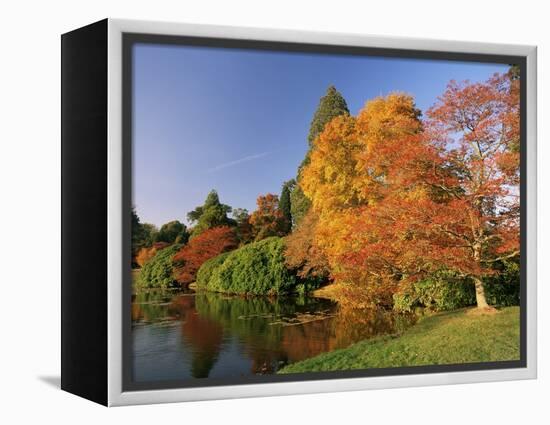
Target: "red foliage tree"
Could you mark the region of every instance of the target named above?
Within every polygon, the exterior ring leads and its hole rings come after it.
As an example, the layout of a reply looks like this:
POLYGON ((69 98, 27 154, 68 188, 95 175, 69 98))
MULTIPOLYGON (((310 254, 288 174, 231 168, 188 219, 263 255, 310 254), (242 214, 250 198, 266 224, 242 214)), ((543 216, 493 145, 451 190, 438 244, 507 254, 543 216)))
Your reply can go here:
POLYGON ((190 240, 188 244, 175 254, 173 258, 175 278, 180 284, 185 285, 194 282, 197 273, 202 264, 208 260, 220 254, 234 249, 238 247, 238 240, 233 229, 227 226, 222 226, 205 230, 205 231, 190 240))
POLYGON ((450 201, 434 212, 434 220, 446 245, 453 245, 462 255, 449 263, 474 281, 478 308, 488 308, 482 277, 494 273, 493 263, 520 255, 519 244, 519 82, 509 73, 494 76, 486 82, 473 84, 466 82, 462 84, 451 82, 436 104, 428 112, 431 135, 435 143, 444 143, 449 147, 443 153, 444 165, 453 171, 456 180, 452 186, 441 180, 436 186, 450 195, 450 201))
POLYGON ((516 146, 519 136, 519 104, 514 99, 513 82, 505 76, 496 76, 487 82, 472 84, 451 82, 434 107, 429 110, 425 133, 417 136, 406 137, 385 145, 384 149, 372 151, 365 163, 372 169, 381 161, 386 166, 379 201, 348 218, 349 237, 361 247, 346 253, 341 260, 353 270, 376 274, 375 280, 389 282, 418 280, 439 269, 449 269, 475 283, 477 307, 488 309, 483 277, 496 273, 493 263, 519 255, 519 155, 516 146))
POLYGON ((272 236, 284 236, 286 233, 287 224, 283 213, 279 208, 279 196, 269 193, 268 194, 259 196, 257 199, 257 210, 253 212, 250 218, 250 223, 252 226, 256 241, 272 236))

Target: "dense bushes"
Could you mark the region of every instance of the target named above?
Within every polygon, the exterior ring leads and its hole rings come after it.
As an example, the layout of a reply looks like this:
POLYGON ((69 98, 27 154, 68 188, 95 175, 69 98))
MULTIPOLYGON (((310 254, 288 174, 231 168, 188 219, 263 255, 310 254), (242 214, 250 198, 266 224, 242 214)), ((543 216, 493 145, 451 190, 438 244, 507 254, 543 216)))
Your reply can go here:
POLYGON ((198 271, 196 279, 196 283, 199 288, 206 288, 209 281, 215 269, 221 266, 230 253, 231 252, 225 252, 215 257, 210 259, 203 264, 198 271))
POLYGON ((206 264, 206 269, 200 271, 201 277, 199 285, 208 290, 212 291, 239 294, 262 295, 274 295, 292 292, 300 282, 296 275, 285 267, 283 251, 284 251, 284 240, 278 237, 271 237, 260 241, 246 245, 230 253, 226 258, 216 259, 217 265, 213 263, 206 264), (210 273, 210 279, 206 279, 210 273))
POLYGON ((499 306, 506 306, 519 305, 520 293, 520 270, 519 259, 514 261, 510 260, 502 262, 496 264, 495 267, 500 273, 486 279, 485 286, 486 297, 489 304, 499 306))
MULTIPOLYGON (((433 311, 445 311, 475 305, 476 301, 474 283, 456 277, 450 272, 441 272, 433 277, 413 284, 394 295, 394 309, 398 311, 409 312, 413 311, 417 308, 426 308, 433 311)), ((485 279, 485 288, 487 300, 491 305, 502 306, 518 305, 520 288, 519 267, 517 263, 510 262, 502 265, 500 273, 485 279)))
POLYGON ((167 288, 176 285, 173 268, 173 258, 176 253, 182 246, 175 244, 161 250, 150 260, 143 265, 137 283, 138 286, 144 288, 167 288))
POLYGON ((473 284, 468 284, 454 277, 449 273, 442 273, 432 278, 417 282, 393 295, 394 301, 394 309, 398 311, 410 312, 418 308, 427 308, 428 310, 439 311, 451 310, 466 306, 475 304, 475 292, 473 284))

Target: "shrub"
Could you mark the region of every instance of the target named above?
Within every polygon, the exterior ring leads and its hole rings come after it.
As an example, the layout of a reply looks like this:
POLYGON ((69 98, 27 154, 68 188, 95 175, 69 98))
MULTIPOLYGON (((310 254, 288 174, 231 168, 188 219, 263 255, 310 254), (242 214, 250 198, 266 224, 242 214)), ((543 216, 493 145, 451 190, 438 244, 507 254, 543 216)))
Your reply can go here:
POLYGON ((284 240, 278 237, 270 237, 258 242, 252 243, 230 253, 222 264, 214 270, 206 286, 208 290, 227 293, 259 295, 274 295, 292 292, 298 282, 297 277, 286 268, 284 261, 284 240))
POLYGON ((176 282, 174 276, 173 264, 172 260, 177 251, 182 247, 176 244, 158 251, 152 259, 145 263, 141 270, 139 277, 137 281, 137 285, 143 288, 166 288, 176 286, 176 282))
POLYGON ((311 292, 316 289, 320 288, 325 282, 325 281, 318 278, 314 278, 302 279, 298 278, 299 283, 295 286, 294 292, 301 296, 305 295, 311 292))
MULTIPOLYGON (((393 296, 394 302, 394 309, 398 311, 409 312, 417 308, 425 308, 435 311, 451 310, 476 304, 474 283, 464 279, 458 278, 450 272, 439 272, 436 276, 416 283, 401 290, 393 296)), ((502 307, 519 304, 520 283, 519 276, 519 265, 514 262, 508 262, 497 266, 499 274, 485 278, 485 291, 487 300, 490 305, 502 307)))
POLYGON ((505 261, 497 264, 495 267, 500 273, 497 275, 487 278, 485 282, 485 290, 487 301, 489 304, 501 307, 506 306, 519 305, 520 297, 520 271, 519 260, 517 261, 505 261))
POLYGON ((441 272, 431 278, 417 282, 401 290, 393 296, 394 304, 394 309, 401 312, 409 312, 413 311, 417 308, 424 308, 434 311, 440 311, 451 310, 476 304, 474 285, 456 277, 450 272, 441 272))
POLYGON ((210 280, 213 273, 215 269, 222 265, 230 253, 228 251, 206 261, 200 268, 197 274, 196 283, 198 287, 202 289, 207 287, 207 285, 210 280))

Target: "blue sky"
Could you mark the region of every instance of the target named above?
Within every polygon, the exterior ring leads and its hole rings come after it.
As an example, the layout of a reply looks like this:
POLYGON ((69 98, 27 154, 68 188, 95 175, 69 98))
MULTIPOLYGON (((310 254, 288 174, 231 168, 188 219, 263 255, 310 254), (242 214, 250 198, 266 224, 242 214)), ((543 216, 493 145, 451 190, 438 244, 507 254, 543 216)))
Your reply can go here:
POLYGON ((400 90, 414 96, 417 105, 423 112, 432 105, 451 79, 481 81, 495 73, 507 71, 507 65, 355 56, 273 52, 252 50, 141 44, 134 47, 133 127, 133 202, 142 221, 159 225, 175 219, 185 222, 187 212, 202 204, 210 189, 216 189, 223 203, 253 211, 258 194, 279 193, 283 182, 293 177, 306 151, 309 125, 320 98, 331 83, 339 90, 347 101, 351 113, 356 114, 368 99, 400 90))

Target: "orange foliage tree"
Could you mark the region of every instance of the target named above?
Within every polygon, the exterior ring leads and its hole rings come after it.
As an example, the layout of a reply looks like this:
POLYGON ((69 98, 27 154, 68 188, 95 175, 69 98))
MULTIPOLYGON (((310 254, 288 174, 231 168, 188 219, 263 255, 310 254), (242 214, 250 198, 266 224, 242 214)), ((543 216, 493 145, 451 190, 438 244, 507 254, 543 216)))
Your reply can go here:
POLYGON ((383 224, 367 217, 374 207, 380 203, 389 184, 388 175, 394 164, 396 171, 405 172, 398 165, 400 154, 412 155, 425 153, 417 142, 422 129, 419 114, 410 95, 393 94, 385 98, 378 98, 367 103, 357 117, 345 116, 337 117, 328 124, 315 142, 310 164, 302 171, 302 186, 305 193, 312 201, 312 207, 319 216, 319 221, 316 227, 314 243, 326 253, 333 277, 341 282, 350 283, 348 298, 358 306, 364 306, 369 304, 388 305, 392 302, 391 296, 397 287, 398 279, 380 270, 380 263, 372 264, 373 257, 363 258, 362 264, 357 257, 358 250, 365 254, 366 244, 375 240, 358 226, 368 220, 374 225, 383 224))
POLYGON ((423 124, 410 96, 395 94, 369 102, 357 117, 339 117, 330 122, 316 141, 310 164, 303 172, 302 185, 320 219, 315 231, 314 242, 325 251, 335 279, 353 284, 354 300, 359 303, 389 304, 393 293, 402 285, 421 279, 439 270, 452 270, 475 283, 478 308, 487 308, 483 283, 483 276, 495 273, 492 264, 519 254, 518 178, 519 154, 514 147, 519 139, 518 108, 512 80, 506 76, 497 76, 485 83, 459 85, 452 82, 438 102, 429 112, 429 120, 423 124))
POLYGON ((314 241, 315 232, 319 218, 314 211, 309 210, 292 233, 285 238, 285 264, 291 269, 295 269, 300 277, 306 279, 316 278, 325 279, 329 277, 329 267, 328 260, 324 252, 314 241))
POLYGON ((260 195, 257 199, 257 208, 252 214, 249 221, 252 226, 256 242, 271 236, 285 236, 288 225, 283 213, 279 208, 279 196, 269 193, 265 195, 260 195))
POLYGON ((155 242, 149 247, 144 247, 139 250, 136 256, 136 262, 141 268, 148 261, 155 256, 157 252, 170 245, 169 243, 165 242, 155 242))
POLYGON ((177 281, 184 286, 195 281, 196 275, 202 264, 208 260, 220 254, 234 249, 238 247, 238 240, 233 228, 226 226, 221 226, 206 230, 190 240, 188 244, 180 249, 173 257, 174 269, 174 274, 177 281))

